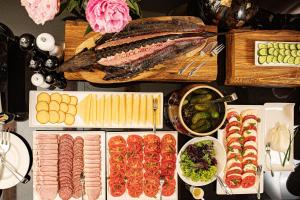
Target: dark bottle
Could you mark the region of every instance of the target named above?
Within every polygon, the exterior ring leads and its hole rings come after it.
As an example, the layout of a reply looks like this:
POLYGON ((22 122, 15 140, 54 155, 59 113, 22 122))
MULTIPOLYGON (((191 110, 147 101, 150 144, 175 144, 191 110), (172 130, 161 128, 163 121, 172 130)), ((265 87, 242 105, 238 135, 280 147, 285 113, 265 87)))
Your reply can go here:
POLYGON ((22 50, 28 51, 33 49, 35 45, 35 37, 33 35, 26 33, 22 35, 21 35, 19 39, 19 45, 22 50))
POLYGON ((37 71, 40 69, 41 69, 42 65, 42 59, 37 57, 38 56, 34 56, 30 59, 29 64, 30 65, 28 65, 30 69, 34 69, 32 70, 37 71))
POLYGON ((59 62, 58 58, 54 56, 50 56, 44 63, 44 65, 46 69, 46 70, 50 71, 54 71, 58 68, 59 64, 59 62))
POLYGON ((59 79, 57 79, 55 86, 61 89, 65 89, 67 85, 67 80, 62 76, 64 75, 60 75, 59 79))

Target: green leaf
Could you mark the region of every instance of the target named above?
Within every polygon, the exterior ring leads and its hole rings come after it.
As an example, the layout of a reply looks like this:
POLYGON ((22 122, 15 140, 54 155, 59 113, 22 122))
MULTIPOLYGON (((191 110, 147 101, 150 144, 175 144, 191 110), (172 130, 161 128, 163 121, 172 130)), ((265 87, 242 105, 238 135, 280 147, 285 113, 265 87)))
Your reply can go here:
POLYGON ((74 8, 76 8, 78 5, 79 7, 79 1, 74 0, 70 0, 66 8, 70 13, 74 8))
POLYGON ((93 31, 90 25, 87 26, 84 36, 85 35, 86 35, 91 32, 93 31))
POLYGON ((128 7, 129 7, 132 12, 140 17, 141 17, 141 11, 139 6, 136 0, 127 0, 128 7))

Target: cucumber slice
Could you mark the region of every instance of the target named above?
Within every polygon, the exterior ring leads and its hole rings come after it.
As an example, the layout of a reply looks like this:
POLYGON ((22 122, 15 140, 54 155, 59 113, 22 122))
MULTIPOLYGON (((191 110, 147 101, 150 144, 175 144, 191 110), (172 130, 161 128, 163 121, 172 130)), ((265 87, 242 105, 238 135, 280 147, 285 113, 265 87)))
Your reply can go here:
POLYGON ((300 56, 300 50, 297 50, 297 56, 300 56))
POLYGON ((285 49, 280 49, 279 51, 280 55, 285 56, 285 49))
POLYGON ((275 56, 269 55, 267 57, 267 63, 272 63, 272 61, 274 57, 275 56))
POLYGON ((273 55, 277 57, 279 54, 279 50, 277 49, 275 49, 275 52, 274 50, 273 55))
POLYGON ((286 55, 288 56, 285 56, 283 61, 284 63, 288 63, 288 61, 291 56, 290 55, 286 55))
POLYGON ((290 49, 289 45, 290 46, 288 43, 286 43, 284 44, 285 48, 286 49, 290 49))
POLYGON ((284 54, 285 52, 285 55, 291 55, 291 51, 289 50, 285 50, 284 54))
POLYGON ((296 57, 294 63, 294 64, 299 65, 300 63, 300 57, 296 57))
POLYGON ((281 64, 283 62, 284 58, 284 56, 283 55, 279 55, 278 58, 278 60, 281 64))
POLYGON ((278 63, 278 58, 274 56, 272 62, 274 63, 278 63))
POLYGON ((288 64, 294 64, 295 58, 291 56, 288 60, 288 64))
POLYGON ((258 55, 265 56, 268 54, 267 51, 267 49, 261 49, 258 51, 258 55))
POLYGON ((297 43, 297 49, 300 50, 300 43, 297 43))
POLYGON ((292 50, 296 50, 297 48, 296 49, 296 44, 290 44, 290 49, 292 50))
POLYGON ((279 45, 278 45, 280 49, 284 49, 284 43, 279 43, 279 45))
POLYGON ((297 50, 293 50, 292 49, 291 54, 293 57, 297 57, 297 50))
POLYGON ((275 50, 275 48, 271 47, 273 48, 269 48, 268 51, 269 56, 270 55, 274 55, 273 54, 275 50))
POLYGON ((261 64, 264 64, 266 62, 267 56, 259 56, 258 62, 261 64))
POLYGON ((278 49, 279 47, 279 43, 274 43, 273 45, 275 49, 278 49))
POLYGON ((273 43, 271 42, 267 44, 268 49, 269 48, 273 48, 273 43))
POLYGON ((262 43, 259 43, 258 46, 259 49, 266 48, 267 48, 267 45, 262 43))

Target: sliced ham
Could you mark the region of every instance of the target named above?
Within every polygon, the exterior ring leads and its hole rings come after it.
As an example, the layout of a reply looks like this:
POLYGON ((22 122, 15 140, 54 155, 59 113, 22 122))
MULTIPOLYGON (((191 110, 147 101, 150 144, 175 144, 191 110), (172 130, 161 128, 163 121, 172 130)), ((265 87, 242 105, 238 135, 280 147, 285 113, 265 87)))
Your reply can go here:
POLYGON ((92 134, 88 134, 84 136, 85 143, 87 141, 100 141, 100 136, 98 135, 92 134))
POLYGON ((98 140, 94 140, 88 141, 89 140, 85 141, 84 145, 87 146, 96 146, 100 147, 100 141, 98 140))
POLYGON ((34 145, 33 148, 35 150, 57 150, 58 148, 58 144, 36 144, 38 145, 34 145))
POLYGON ((54 134, 37 134, 35 138, 38 139, 58 139, 58 135, 54 134))
POLYGON ((42 175, 42 176, 37 175, 32 178, 36 181, 56 181, 57 183, 58 179, 58 178, 57 174, 56 176, 50 176, 44 175, 46 176, 42 175))
POLYGON ((57 185, 37 185, 35 186, 37 193, 38 193, 40 198, 38 199, 43 200, 53 200, 55 199, 57 195, 58 187, 57 185))
POLYGON ((84 146, 84 151, 100 151, 100 146, 84 146))
POLYGON ((58 139, 56 138, 52 139, 46 138, 39 138, 41 139, 36 139, 35 143, 38 144, 58 144, 58 139))
POLYGON ((101 156, 101 151, 100 153, 99 149, 95 151, 93 151, 85 150, 84 155, 85 153, 85 157, 92 155, 93 156, 101 156))
POLYGON ((41 166, 33 168, 33 171, 38 172, 50 172, 48 171, 53 172, 58 172, 58 170, 57 166, 41 166))
POLYGON ((99 197, 101 193, 101 191, 99 187, 87 187, 86 189, 86 193, 88 197, 89 200, 97 200, 99 197))

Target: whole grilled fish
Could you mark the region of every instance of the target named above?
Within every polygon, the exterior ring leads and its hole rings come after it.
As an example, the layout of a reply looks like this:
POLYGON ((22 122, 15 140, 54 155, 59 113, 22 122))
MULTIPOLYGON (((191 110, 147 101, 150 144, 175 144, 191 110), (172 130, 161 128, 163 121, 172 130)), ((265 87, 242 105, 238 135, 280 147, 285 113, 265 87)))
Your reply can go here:
POLYGON ((190 17, 167 17, 165 18, 150 18, 131 21, 120 33, 110 34, 104 34, 101 38, 97 40, 95 47, 83 51, 61 65, 59 71, 64 72, 75 72, 84 70, 91 71, 98 69, 105 72, 104 80, 122 80, 134 77, 142 72, 151 68, 167 59, 170 59, 187 52, 202 45, 205 41, 206 38, 217 35, 214 33, 204 31, 204 26, 194 22, 199 20, 198 18, 190 17))

